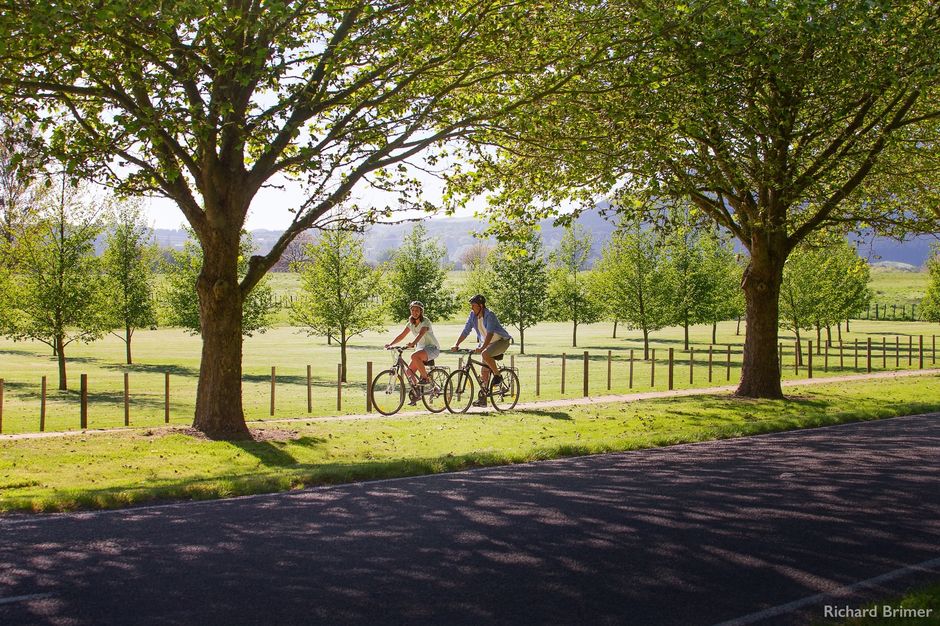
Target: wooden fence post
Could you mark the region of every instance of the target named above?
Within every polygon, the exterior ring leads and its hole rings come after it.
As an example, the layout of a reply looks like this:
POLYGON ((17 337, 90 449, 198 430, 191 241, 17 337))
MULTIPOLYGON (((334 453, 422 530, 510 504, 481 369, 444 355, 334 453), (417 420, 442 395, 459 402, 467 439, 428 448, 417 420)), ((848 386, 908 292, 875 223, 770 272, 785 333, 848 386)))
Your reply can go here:
POLYGON ((887 369, 887 348, 886 339, 883 335, 882 340, 882 369, 885 370, 887 369))
POLYGON ((674 349, 670 347, 668 354, 668 389, 671 390, 674 388, 674 349))
POLYGON ((341 411, 342 401, 342 365, 340 362, 337 367, 337 411, 341 411))
POLYGON ((729 343, 727 347, 726 370, 726 381, 730 381, 731 367, 731 346, 729 343))
POLYGON ((515 369, 515 366, 514 361, 515 355, 510 355, 510 367, 511 369, 515 369))
MULTIPOLYGON (((123 376, 124 388, 124 425, 129 427, 130 423, 129 398, 129 373, 125 371, 123 376)), ((45 379, 42 384, 45 385, 45 379)))
POLYGON ((566 363, 566 354, 562 352, 561 371, 561 394, 565 394, 566 363))
POLYGON ((612 351, 608 349, 607 358, 607 390, 609 391, 611 390, 612 366, 612 351))
POLYGON ((913 336, 909 334, 908 357, 908 367, 912 366, 913 360, 913 336))
POLYGON ((798 377, 799 371, 799 367, 801 355, 799 344, 798 342, 794 342, 794 372, 798 377))
POLYGON ((165 423, 169 423, 170 419, 170 373, 165 371, 165 423))
POLYGON ((689 375, 690 373, 689 380, 690 386, 693 385, 694 377, 694 348, 690 348, 689 375))
POLYGON ((369 360, 366 365, 366 412, 368 413, 372 412, 372 407, 373 403, 372 396, 372 380, 373 362, 369 360))
POLYGON ((306 367, 307 369, 307 378, 306 382, 307 392, 307 412, 310 413, 312 412, 312 366, 308 364, 306 367))
POLYGON ((936 335, 932 335, 932 365, 935 365, 936 361, 936 335))
POLYGON ((782 374, 783 368, 783 346, 782 342, 778 342, 778 369, 782 374))
POLYGON ((867 372, 870 373, 872 372, 872 358, 871 341, 871 337, 867 337, 867 356, 866 360, 867 366, 867 372))
POLYGON ((0 434, 2 434, 2 430, 3 404, 3 394, 4 380, 0 377, 0 434))
POLYGON ((586 397, 589 395, 589 355, 588 351, 584 351, 583 356, 583 396, 586 397))
POLYGON ((923 335, 919 335, 919 369, 924 369, 924 360, 923 339, 923 335))
POLYGON ((854 367, 857 371, 858 367, 858 359, 859 355, 858 344, 858 340, 857 337, 854 341, 854 367))
POLYGON ((844 369, 844 345, 842 340, 840 340, 839 343, 839 353, 840 365, 840 369, 844 369))
POLYGON ((812 380, 813 374, 812 364, 813 354, 813 344, 812 340, 807 341, 808 350, 807 373, 808 378, 812 380))
POLYGON ((709 347, 708 358, 708 382, 711 383, 713 376, 713 347, 710 343, 709 347))
POLYGON ((655 388, 655 349, 651 349, 651 387, 655 388))
POLYGON ((896 359, 896 366, 895 364, 896 369, 900 367, 900 349, 899 336, 896 335, 896 343, 895 347, 896 359))
POLYGON ((824 359, 824 372, 828 372, 829 349, 829 342, 827 341, 825 342, 824 359))
POLYGON ((41 381, 41 396, 40 419, 40 432, 44 432, 45 428, 46 408, 47 384, 46 376, 42 376, 41 381))
POLYGON ((536 397, 540 396, 540 366, 541 356, 537 354, 536 359, 536 379, 535 383, 536 387, 536 397))
POLYGON ((271 382, 270 405, 270 416, 275 416, 275 407, 276 385, 276 366, 271 366, 271 382))
POLYGON ((635 350, 631 349, 629 355, 629 380, 628 389, 633 389, 634 367, 634 351, 635 350))
POLYGON ((87 374, 81 374, 80 379, 80 426, 83 431, 88 428, 88 387, 87 374))

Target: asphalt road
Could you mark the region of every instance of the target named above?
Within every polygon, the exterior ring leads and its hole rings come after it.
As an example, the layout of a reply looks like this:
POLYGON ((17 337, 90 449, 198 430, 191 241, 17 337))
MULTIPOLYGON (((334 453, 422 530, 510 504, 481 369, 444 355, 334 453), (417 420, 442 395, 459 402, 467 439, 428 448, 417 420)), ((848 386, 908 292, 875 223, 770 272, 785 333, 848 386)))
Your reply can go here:
POLYGON ((0 518, 0 624, 537 624, 631 624, 800 623, 824 617, 823 605, 859 606, 859 598, 940 576, 940 415, 928 415, 717 442, 210 502, 183 503, 104 512, 0 518))

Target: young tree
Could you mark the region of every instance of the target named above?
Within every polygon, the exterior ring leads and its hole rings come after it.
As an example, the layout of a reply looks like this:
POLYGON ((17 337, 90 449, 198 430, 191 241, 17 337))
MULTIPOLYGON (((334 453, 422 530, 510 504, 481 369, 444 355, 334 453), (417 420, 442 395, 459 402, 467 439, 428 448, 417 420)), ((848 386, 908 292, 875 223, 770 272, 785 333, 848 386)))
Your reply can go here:
POLYGON ((16 234, 22 231, 39 210, 46 189, 39 177, 42 169, 41 155, 38 146, 39 139, 34 128, 24 121, 13 115, 0 114, 0 239, 12 245, 16 234))
MULTIPOLYGON (((192 334, 200 334, 203 330, 203 311, 197 291, 197 287, 204 261, 201 248, 191 238, 185 242, 183 251, 171 251, 172 262, 164 265, 166 283, 160 295, 160 312, 165 324, 181 327, 192 334)), ((264 333, 271 324, 271 316, 276 308, 272 291, 266 279, 262 279, 240 304, 242 308, 239 341, 242 335, 250 337, 255 332, 264 333)), ((249 233, 243 231, 239 246, 241 253, 238 258, 238 277, 250 271, 249 259, 253 249, 253 244, 249 233)))
POLYGON ((936 246, 932 246, 932 253, 926 264, 929 278, 925 295, 920 304, 920 313, 921 319, 931 322, 940 322, 940 247, 936 246))
POLYGON ((492 256, 492 261, 490 290, 484 290, 475 293, 491 294, 488 300, 488 305, 499 313, 500 320, 519 330, 520 353, 525 354, 525 331, 544 319, 547 313, 545 305, 547 289, 546 262, 541 240, 536 232, 530 231, 522 243, 516 240, 502 242, 498 244, 492 256))
POLYGON ((371 268, 364 260, 363 240, 352 232, 338 230, 322 230, 317 241, 307 245, 304 255, 308 260, 295 265, 293 269, 300 272, 301 291, 291 308, 291 323, 304 328, 308 335, 331 335, 339 340, 341 357, 342 381, 346 381, 347 359, 347 345, 350 338, 369 330, 382 330, 383 309, 376 296, 381 290, 382 271, 371 268))
POLYGON ((155 278, 155 268, 158 261, 158 251, 153 241, 153 232, 144 220, 139 203, 125 202, 117 207, 111 227, 106 237, 106 248, 102 257, 102 266, 106 286, 109 296, 105 302, 110 328, 121 328, 124 333, 113 333, 125 342, 127 364, 132 364, 132 337, 136 329, 156 325, 156 308, 154 302, 153 286, 155 278))
MULTIPOLYGON (((68 160, 70 171, 111 184, 127 195, 158 194, 175 201, 192 228, 203 258, 197 282, 203 344, 193 426, 216 438, 247 438, 241 391, 242 304, 297 234, 326 222, 331 211, 364 185, 398 193, 408 208, 421 207, 420 186, 406 168, 408 160, 441 146, 501 117, 515 107, 563 87, 573 72, 557 65, 559 51, 577 47, 585 65, 602 53, 576 40, 568 13, 546 3, 443 0, 333 4, 307 0, 165 2, 158 0, 51 3, 41 0, 4 1, 0 13, 0 41, 18 43, 0 48, 0 105, 15 108, 53 129, 53 150, 68 160), (255 197, 263 186, 288 180, 302 184, 306 197, 295 206, 294 218, 269 253, 246 259, 247 271, 239 271, 240 236, 255 197)), ((387 218, 390 207, 364 207, 357 216, 363 223, 387 218)))
POLYGON ((641 329, 644 342, 644 359, 649 359, 649 333, 667 325, 670 318, 668 299, 669 293, 664 276, 662 246, 659 235, 652 229, 644 229, 636 222, 619 228, 604 247, 601 258, 596 262, 593 270, 598 287, 605 295, 611 311, 631 329, 641 329))
POLYGON ((703 249, 703 262, 704 274, 709 283, 704 300, 701 304, 701 321, 712 324, 712 343, 717 343, 717 323, 741 316, 745 311, 744 295, 740 285, 744 266, 730 243, 712 230, 702 239, 703 249))
POLYGON ((456 296, 445 284, 450 266, 446 261, 446 248, 439 242, 429 237, 426 227, 421 224, 416 224, 398 249, 389 267, 389 279, 387 283, 386 305, 393 320, 403 320, 409 316, 409 302, 416 300, 424 302, 426 315, 433 320, 440 321, 448 318, 456 312, 458 307, 456 296))
POLYGON ((866 307, 871 295, 869 287, 870 272, 867 262, 859 257, 854 247, 844 240, 832 241, 816 239, 813 245, 805 244, 791 254, 784 269, 784 276, 781 288, 781 326, 794 330, 798 345, 802 343, 799 330, 817 329, 817 347, 821 340, 821 328, 838 322, 866 307))
POLYGON ((592 281, 583 273, 587 266, 587 262, 593 243, 590 233, 579 224, 575 223, 566 228, 558 249, 551 255, 554 266, 549 274, 547 301, 547 317, 556 321, 571 321, 573 325, 572 330, 572 347, 577 347, 577 331, 580 324, 598 322, 604 313, 604 306, 594 298, 595 293, 590 287, 592 281))
POLYGON ((467 302, 474 294, 487 294, 493 290, 496 278, 493 271, 496 252, 493 247, 484 242, 477 242, 463 252, 460 259, 464 269, 464 279, 458 294, 458 305, 467 302))
MULTIPOLYGON (((517 115, 494 129, 489 142, 506 148, 494 157, 491 147, 481 151, 477 175, 460 180, 471 192, 499 188, 493 203, 513 211, 552 205, 575 194, 593 199, 597 193, 647 199, 686 199, 738 239, 750 254, 742 284, 748 309, 743 367, 738 396, 782 398, 777 352, 779 294, 786 257, 812 233, 833 228, 919 226, 909 221, 913 209, 927 210, 936 193, 937 120, 940 115, 940 34, 937 3, 924 0, 888 5, 860 0, 833 3, 826 0, 718 3, 695 0, 686 3, 606 2, 608 62, 593 65, 564 91, 535 106, 519 108, 517 115)), ((633 214, 655 209, 655 203, 620 202, 619 210, 633 214)), ((581 33, 586 44, 603 34, 581 33)), ((936 222, 920 226, 936 232, 936 222)))
POLYGON ((101 206, 81 189, 68 186, 63 175, 58 201, 52 206, 43 207, 38 222, 17 230, 15 255, 20 259, 14 278, 8 281, 5 299, 0 308, 8 309, 9 322, 6 333, 16 339, 33 339, 49 345, 58 361, 58 389, 67 391, 66 347, 73 342, 87 342, 102 337, 107 326, 104 305, 105 296, 99 259, 94 255, 94 241, 102 229, 99 217, 101 206))

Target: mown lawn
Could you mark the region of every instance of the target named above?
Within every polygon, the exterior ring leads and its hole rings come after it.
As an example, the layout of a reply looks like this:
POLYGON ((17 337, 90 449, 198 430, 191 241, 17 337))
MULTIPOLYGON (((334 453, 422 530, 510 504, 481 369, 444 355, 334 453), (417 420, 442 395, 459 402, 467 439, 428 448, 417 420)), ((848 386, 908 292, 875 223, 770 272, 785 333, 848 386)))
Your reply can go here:
POLYGON ((634 402, 467 415, 412 415, 387 418, 316 420, 257 424, 258 442, 212 442, 178 430, 132 430, 102 434, 89 433, 37 439, 0 440, 0 511, 50 511, 119 506, 168 499, 202 499, 290 489, 313 485, 452 471, 466 468, 676 444, 940 410, 940 381, 934 376, 916 376, 911 378, 789 388, 789 398, 781 401, 740 400, 726 395, 705 395, 634 402))

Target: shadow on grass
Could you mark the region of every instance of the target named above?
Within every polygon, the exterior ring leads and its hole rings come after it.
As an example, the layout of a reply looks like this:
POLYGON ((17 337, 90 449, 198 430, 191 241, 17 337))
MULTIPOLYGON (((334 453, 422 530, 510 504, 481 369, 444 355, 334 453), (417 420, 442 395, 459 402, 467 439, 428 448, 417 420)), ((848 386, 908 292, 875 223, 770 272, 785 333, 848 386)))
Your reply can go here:
POLYGON ((525 409, 517 411, 528 415, 532 415, 540 417, 546 417, 551 419, 571 421, 573 420, 569 413, 563 411, 557 410, 556 411, 546 410, 525 409))
POLYGON ((112 370, 121 371, 125 371, 133 373, 160 374, 168 373, 174 376, 192 377, 193 378, 198 377, 200 369, 176 365, 150 364, 127 364, 113 363, 102 365, 102 368, 112 370))
POLYGON ((276 444, 264 441, 233 441, 228 443, 232 446, 241 450, 244 452, 253 456, 261 462, 265 467, 286 467, 298 464, 297 460, 291 455, 276 444))

